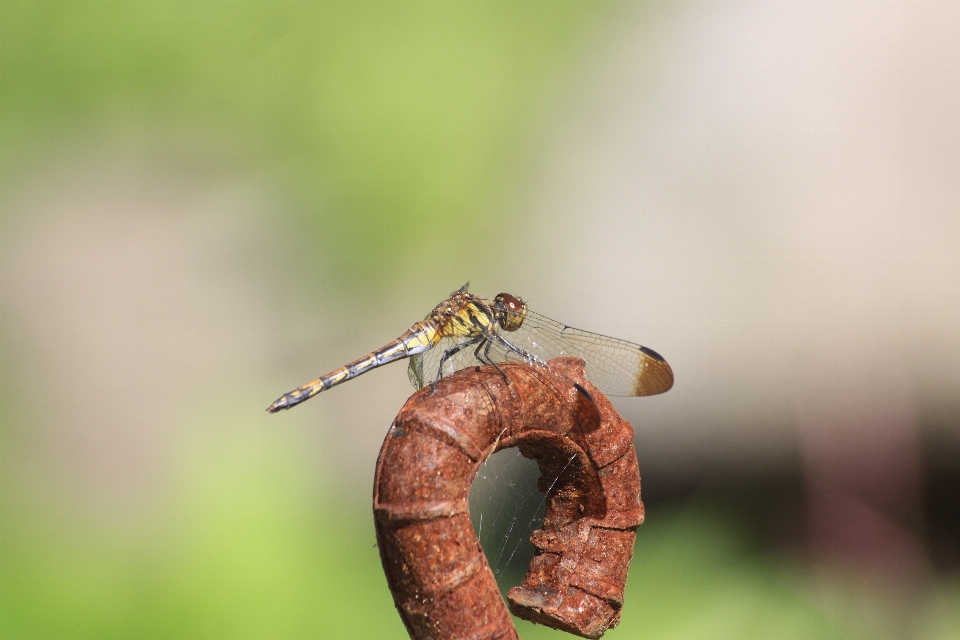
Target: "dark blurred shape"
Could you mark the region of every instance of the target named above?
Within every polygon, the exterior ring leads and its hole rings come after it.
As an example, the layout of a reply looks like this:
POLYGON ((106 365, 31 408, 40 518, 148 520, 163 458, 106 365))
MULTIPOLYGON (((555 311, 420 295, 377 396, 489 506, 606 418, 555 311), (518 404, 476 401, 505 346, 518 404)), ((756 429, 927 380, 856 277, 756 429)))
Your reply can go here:
POLYGON ((952 424, 929 424, 924 421, 921 439, 921 446, 923 465, 922 503, 924 528, 922 532, 929 546, 929 557, 934 568, 940 572, 960 572, 960 425, 955 420, 952 424))
POLYGON ((926 560, 920 533, 922 519, 921 474, 916 418, 907 400, 894 389, 883 395, 865 392, 851 385, 842 396, 822 392, 805 403, 800 430, 800 438, 807 492, 807 523, 810 547, 814 555, 850 571, 876 576, 909 592, 925 579, 926 560))

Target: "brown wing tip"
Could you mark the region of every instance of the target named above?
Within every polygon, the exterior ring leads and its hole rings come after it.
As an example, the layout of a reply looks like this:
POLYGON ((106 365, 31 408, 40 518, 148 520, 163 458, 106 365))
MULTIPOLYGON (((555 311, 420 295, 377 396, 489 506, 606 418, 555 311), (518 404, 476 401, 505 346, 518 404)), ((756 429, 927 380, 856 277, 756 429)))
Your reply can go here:
POLYGON ((643 346, 640 346, 640 351, 652 358, 662 363, 666 363, 665 359, 659 354, 653 350, 643 346))
POLYGON ((636 380, 635 395, 640 396, 645 396, 661 394, 671 389, 674 383, 674 377, 671 366, 657 353, 641 346, 642 351, 651 357, 644 361, 644 365, 636 380))

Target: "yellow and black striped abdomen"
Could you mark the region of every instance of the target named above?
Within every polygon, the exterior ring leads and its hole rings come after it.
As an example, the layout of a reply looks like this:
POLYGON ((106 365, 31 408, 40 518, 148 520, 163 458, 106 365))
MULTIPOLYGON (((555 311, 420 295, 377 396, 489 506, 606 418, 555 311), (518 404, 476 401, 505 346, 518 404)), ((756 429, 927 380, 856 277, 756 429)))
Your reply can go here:
POLYGON ((273 413, 292 407, 330 388, 360 375, 372 369, 397 360, 418 354, 434 346, 442 337, 435 323, 428 319, 414 325, 398 339, 371 353, 330 373, 320 377, 278 398, 266 411, 273 413))

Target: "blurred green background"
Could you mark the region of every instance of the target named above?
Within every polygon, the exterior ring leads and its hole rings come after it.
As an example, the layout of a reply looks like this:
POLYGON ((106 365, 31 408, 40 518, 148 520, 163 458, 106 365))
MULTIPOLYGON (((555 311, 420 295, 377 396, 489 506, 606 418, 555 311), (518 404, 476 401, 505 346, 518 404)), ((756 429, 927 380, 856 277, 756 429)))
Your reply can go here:
MULTIPOLYGON (((380 369, 290 414, 269 417, 262 411, 277 395, 391 340, 467 279, 481 295, 511 290, 560 320, 647 343, 671 359, 679 386, 662 398, 618 403, 637 428, 649 519, 640 530, 623 619, 610 638, 954 638, 960 636, 960 553, 955 539, 960 419, 960 269, 957 264, 960 113, 956 4, 887 3, 883 12, 857 3, 320 2, 0 2, 0 285, 0 633, 5 638, 406 638, 383 577, 370 514, 370 490, 378 445, 409 391, 401 365, 380 369), (850 479, 851 459, 897 482, 893 490, 868 472, 850 479), (817 404, 829 387, 853 403, 817 404)), ((533 485, 517 493, 509 469, 490 488, 522 503, 533 485)), ((521 637, 561 637, 561 633, 519 622, 521 637)), ((506 590, 517 569, 498 567, 506 590)))

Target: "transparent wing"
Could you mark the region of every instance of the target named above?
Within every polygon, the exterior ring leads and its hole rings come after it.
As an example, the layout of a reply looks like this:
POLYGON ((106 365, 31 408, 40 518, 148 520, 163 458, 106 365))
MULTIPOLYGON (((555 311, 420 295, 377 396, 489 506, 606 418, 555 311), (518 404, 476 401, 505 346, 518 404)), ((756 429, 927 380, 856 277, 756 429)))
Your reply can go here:
MULTIPOLYGON (((586 376, 604 395, 641 396, 663 393, 673 385, 673 375, 670 367, 659 354, 641 345, 569 327, 528 310, 523 325, 515 332, 501 331, 500 336, 504 342, 494 340, 482 346, 479 353, 495 362, 526 362, 528 353, 543 363, 555 357, 571 356, 583 359, 586 364, 586 376)), ((464 338, 444 338, 437 346, 411 359, 409 371, 411 381, 417 389, 437 379, 443 352, 464 345, 464 338)), ((448 358, 444 364, 443 377, 466 367, 482 364, 475 354, 478 342, 464 348, 448 358)))
MULTIPOLYGON (((441 377, 445 377, 461 369, 485 364, 475 357, 475 350, 480 342, 471 342, 470 338, 458 336, 456 337, 444 337, 433 347, 426 351, 411 357, 408 366, 408 377, 412 385, 418 389, 433 383, 441 377), (443 372, 440 371, 440 364, 444 353, 458 347, 463 347, 444 361, 443 372)), ((493 357, 492 361, 499 362, 506 361, 505 357, 493 357)))
POLYGON ((586 376, 603 394, 619 396, 639 396, 659 394, 669 390, 673 383, 672 370, 662 357, 652 350, 634 343, 569 327, 544 316, 528 311, 523 324, 516 332, 503 332, 501 336, 513 345, 544 360, 560 356, 573 356, 583 359, 586 364, 586 376))

